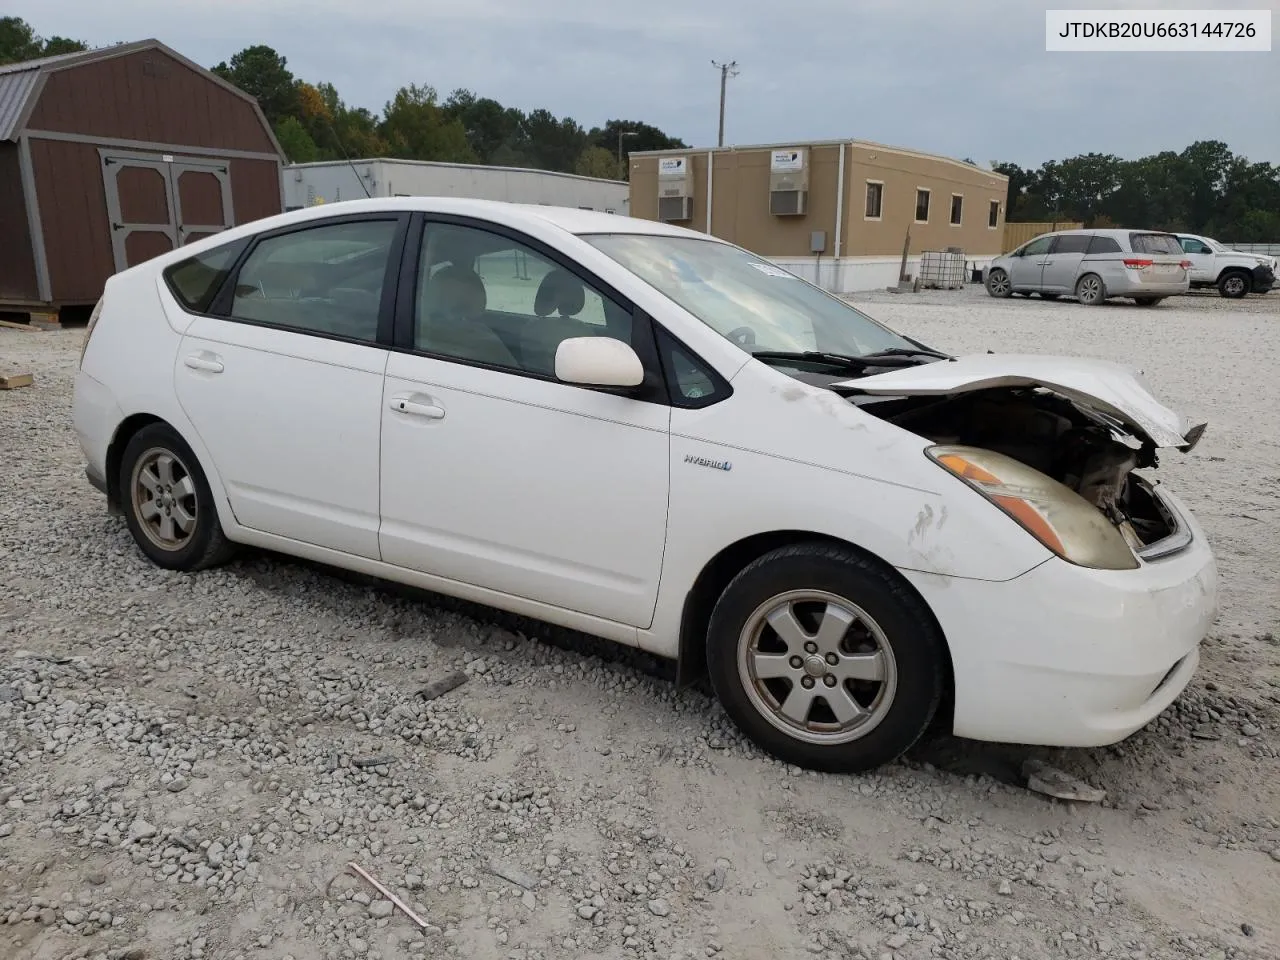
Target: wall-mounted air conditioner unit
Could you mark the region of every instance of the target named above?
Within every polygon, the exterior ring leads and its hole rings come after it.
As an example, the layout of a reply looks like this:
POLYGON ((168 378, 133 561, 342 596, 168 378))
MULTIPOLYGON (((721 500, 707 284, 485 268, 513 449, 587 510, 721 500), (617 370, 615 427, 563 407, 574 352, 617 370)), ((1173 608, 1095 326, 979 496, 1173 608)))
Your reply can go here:
POLYGON ((807 150, 802 147, 771 150, 769 196, 769 209, 771 214, 777 216, 803 216, 806 212, 809 183, 807 161, 807 150))
POLYGON ((687 157, 660 157, 658 161, 658 220, 667 222, 691 221, 693 212, 693 187, 691 166, 687 157))

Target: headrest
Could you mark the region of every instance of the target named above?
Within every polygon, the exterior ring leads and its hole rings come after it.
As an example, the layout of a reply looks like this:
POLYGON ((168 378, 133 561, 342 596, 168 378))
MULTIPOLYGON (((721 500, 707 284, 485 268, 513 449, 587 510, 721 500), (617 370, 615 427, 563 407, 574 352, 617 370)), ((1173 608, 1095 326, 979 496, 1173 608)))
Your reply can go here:
POLYGON ((450 264, 431 277, 426 287, 424 299, 428 311, 432 313, 439 312, 454 316, 476 318, 483 314, 487 305, 487 294, 482 278, 472 270, 450 264))
POLYGON ((563 269, 555 268, 546 274, 540 284, 535 299, 535 315, 542 317, 548 316, 557 310, 561 316, 573 316, 580 312, 585 305, 585 287, 579 279, 563 269))

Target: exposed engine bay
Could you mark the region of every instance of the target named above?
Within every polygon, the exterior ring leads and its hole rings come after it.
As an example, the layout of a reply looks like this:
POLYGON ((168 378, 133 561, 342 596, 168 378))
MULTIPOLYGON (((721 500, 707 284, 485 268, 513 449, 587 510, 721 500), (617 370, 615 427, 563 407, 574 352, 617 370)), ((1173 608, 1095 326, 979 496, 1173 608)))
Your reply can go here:
POLYGON ((1137 441, 1120 423, 1048 391, 1036 388, 1000 388, 953 395, 876 399, 861 397, 852 398, 862 409, 939 444, 960 444, 987 449, 1016 459, 1062 483, 1092 503, 1115 524, 1137 552, 1175 533, 1176 523, 1154 492, 1150 483, 1133 470, 1158 467, 1155 446, 1137 441))

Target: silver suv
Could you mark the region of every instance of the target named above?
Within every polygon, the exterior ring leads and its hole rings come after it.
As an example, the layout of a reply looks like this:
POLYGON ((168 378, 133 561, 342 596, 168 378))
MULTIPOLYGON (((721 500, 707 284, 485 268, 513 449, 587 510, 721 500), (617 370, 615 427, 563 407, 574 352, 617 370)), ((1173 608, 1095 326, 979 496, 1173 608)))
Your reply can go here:
POLYGON ((1072 295, 1083 305, 1097 305, 1111 298, 1130 298, 1143 307, 1154 305, 1167 297, 1188 292, 1191 264, 1176 236, 1164 232, 1121 229, 1067 230, 1043 235, 992 261, 987 270, 985 284, 990 296, 1004 298, 1016 293, 1027 296, 1035 292, 1047 300, 1072 295))

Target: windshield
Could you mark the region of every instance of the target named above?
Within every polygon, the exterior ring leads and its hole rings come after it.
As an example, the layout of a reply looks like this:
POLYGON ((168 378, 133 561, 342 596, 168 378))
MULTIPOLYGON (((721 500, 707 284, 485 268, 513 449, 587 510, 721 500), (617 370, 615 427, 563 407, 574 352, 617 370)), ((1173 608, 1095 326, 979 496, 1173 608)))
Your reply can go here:
POLYGON ((584 239, 680 305, 718 333, 750 352, 790 352, 815 351, 858 355, 896 348, 908 348, 914 345, 841 300, 754 255, 724 243, 694 238, 635 234, 583 235, 584 239))

